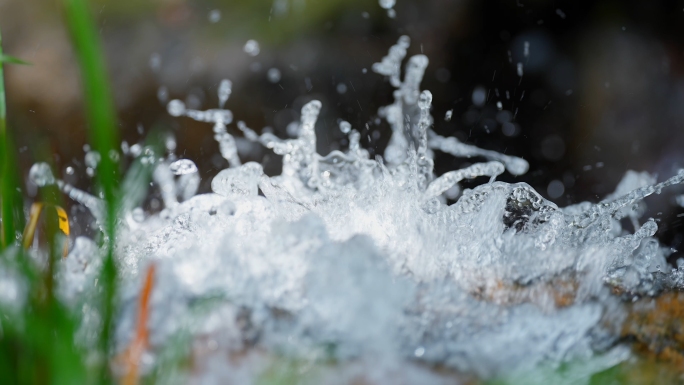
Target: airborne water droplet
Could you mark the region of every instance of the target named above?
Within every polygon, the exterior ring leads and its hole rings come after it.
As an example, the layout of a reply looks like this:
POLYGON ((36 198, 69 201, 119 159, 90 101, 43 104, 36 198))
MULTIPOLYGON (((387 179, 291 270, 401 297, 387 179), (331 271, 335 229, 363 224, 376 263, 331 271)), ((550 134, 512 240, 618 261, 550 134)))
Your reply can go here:
POLYGON ((224 108, 224 106, 226 102, 229 98, 232 92, 232 83, 231 81, 227 79, 223 79, 220 83, 218 89, 219 108, 224 108))
POLYGON ((336 89, 339 94, 343 94, 347 92, 347 88, 346 84, 342 83, 338 83, 336 89))
POLYGON ((379 0, 379 4, 382 8, 386 9, 390 9, 393 8, 396 2, 396 0, 379 0))
POLYGON ((559 180, 554 180, 549 183, 549 184, 547 188, 547 192, 550 198, 555 199, 559 198, 560 197, 564 194, 565 188, 563 182, 559 180))
POLYGON ((267 75, 269 82, 274 83, 278 83, 281 79, 281 73, 279 69, 277 68, 270 68, 267 73, 267 75))
POLYGON ((216 23, 220 21, 221 19, 221 14, 220 10, 216 9, 213 10, 208 13, 208 18, 211 23, 216 23))
POLYGON ((97 168, 98 165, 101 160, 101 157, 99 153, 95 151, 90 151, 86 153, 85 158, 85 162, 86 166, 93 169, 97 168))
POLYGON ((174 99, 169 102, 167 106, 167 110, 170 115, 176 117, 181 116, 185 111, 185 104, 181 101, 177 99, 174 99))
POLYGON ((29 177, 31 181, 35 184, 40 187, 45 187, 43 186, 54 184, 55 180, 49 165, 41 162, 42 163, 35 163, 31 168, 29 172, 29 177))
POLYGON ((194 162, 188 159, 180 159, 170 164, 169 167, 170 171, 175 175, 185 175, 198 172, 198 170, 194 162))
POLYGON ((149 65, 153 72, 157 72, 160 70, 161 66, 161 56, 157 53, 153 53, 150 57, 149 61, 149 65))
POLYGON ((260 48, 259 43, 255 40, 251 39, 246 42, 246 43, 243 48, 244 52, 253 57, 257 56, 260 52, 260 48))
POLYGON ((351 131, 352 127, 350 123, 346 121, 340 121, 339 126, 340 129, 342 133, 347 134, 351 131))
POLYGON ((473 91, 472 96, 472 100, 473 104, 479 107, 483 106, 485 104, 486 98, 486 92, 484 87, 478 86, 473 91))

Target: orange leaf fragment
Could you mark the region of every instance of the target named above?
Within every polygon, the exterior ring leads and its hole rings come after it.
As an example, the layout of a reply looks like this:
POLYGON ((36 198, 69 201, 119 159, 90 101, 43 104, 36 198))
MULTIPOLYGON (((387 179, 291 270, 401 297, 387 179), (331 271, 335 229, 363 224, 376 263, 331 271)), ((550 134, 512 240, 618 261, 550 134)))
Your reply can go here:
POLYGON ((139 299, 139 308, 136 332, 134 339, 123 353, 121 358, 125 367, 125 373, 122 379, 122 385, 137 385, 139 378, 139 367, 142 356, 149 346, 149 334, 147 326, 149 315, 149 307, 151 293, 154 283, 155 265, 151 264, 147 270, 143 287, 139 299))

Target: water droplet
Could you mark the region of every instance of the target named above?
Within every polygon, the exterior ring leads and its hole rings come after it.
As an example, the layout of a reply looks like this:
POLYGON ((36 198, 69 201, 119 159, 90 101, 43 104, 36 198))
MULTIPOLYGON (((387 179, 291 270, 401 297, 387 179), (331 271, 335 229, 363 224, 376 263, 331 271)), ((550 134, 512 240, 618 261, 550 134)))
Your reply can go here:
POLYGON ((219 108, 223 108, 226 102, 229 98, 232 92, 232 83, 231 81, 227 79, 223 79, 220 83, 218 89, 219 108))
POLYGON ((216 9, 213 10, 208 13, 208 18, 211 23, 216 23, 220 21, 221 19, 221 14, 220 10, 216 9))
POLYGON ((560 197, 564 194, 565 190, 565 188, 563 182, 559 180, 554 180, 549 183, 549 184, 547 188, 547 193, 551 199, 556 199, 560 197))
POLYGON ((267 73, 267 77, 270 82, 273 83, 278 83, 281 79, 281 73, 279 69, 277 68, 270 68, 267 73))
POLYGON ((169 167, 170 171, 175 175, 185 175, 198 172, 198 168, 196 166, 194 162, 188 159, 180 159, 170 164, 169 167))
POLYGON ((379 0, 379 4, 382 8, 386 9, 390 9, 394 7, 396 2, 396 0, 379 0))
POLYGON ((260 48, 259 43, 255 40, 251 39, 246 42, 246 43, 243 48, 244 52, 253 57, 257 56, 260 52, 260 48))
POLYGON ((164 86, 160 86, 157 92, 157 96, 158 100, 162 103, 166 103, 168 99, 168 89, 164 86))
POLYGON ((185 104, 181 101, 177 99, 174 99, 169 102, 167 106, 167 110, 170 115, 176 117, 180 116, 185 113, 185 104))
POLYGON ((517 135, 518 131, 517 127, 514 123, 510 122, 507 122, 502 124, 502 132, 505 136, 512 137, 517 135))
POLYGON ((339 129, 340 129, 342 133, 347 134, 351 131, 352 127, 350 123, 346 121, 340 121, 339 125, 339 129))
POLYGON ((120 160, 120 153, 114 149, 111 149, 109 152, 109 157, 112 161, 117 162, 120 160))
POLYGON ((474 90, 472 94, 472 100, 473 104, 479 107, 481 107, 485 104, 486 100, 486 92, 485 88, 481 86, 477 86, 474 90))
POLYGON ((85 162, 86 166, 93 169, 97 168, 98 165, 101 160, 101 157, 99 153, 95 151, 89 151, 85 156, 85 162))
POLYGON ((131 146, 130 147, 130 152, 131 156, 136 157, 140 155, 142 151, 142 149, 141 145, 136 143, 131 146))
POLYGON ((347 88, 346 84, 342 83, 339 83, 336 88, 336 89, 339 94, 343 94, 347 92, 347 88))
POLYGON ((45 187, 43 186, 54 184, 55 180, 49 165, 41 162, 42 163, 37 163, 32 166, 29 172, 29 177, 31 181, 35 184, 40 187, 45 187))
POLYGON ((133 220, 139 223, 144 221, 145 217, 145 215, 143 209, 139 207, 135 207, 131 212, 131 213, 133 220))
POLYGON ((153 72, 157 72, 160 70, 161 66, 161 56, 157 53, 153 53, 150 57, 149 61, 149 65, 153 72))

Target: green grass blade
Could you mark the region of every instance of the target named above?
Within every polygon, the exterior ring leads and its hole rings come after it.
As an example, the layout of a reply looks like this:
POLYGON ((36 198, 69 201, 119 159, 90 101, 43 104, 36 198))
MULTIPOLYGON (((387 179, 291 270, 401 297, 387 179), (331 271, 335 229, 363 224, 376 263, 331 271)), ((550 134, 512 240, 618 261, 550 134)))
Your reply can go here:
POLYGON ((90 139, 93 148, 102 155, 98 170, 98 182, 102 189, 107 206, 107 219, 104 225, 109 242, 106 243, 107 251, 101 274, 100 282, 102 286, 102 314, 103 322, 99 341, 100 349, 103 359, 99 366, 98 380, 102 383, 111 382, 108 360, 116 287, 116 278, 117 272, 112 249, 119 198, 117 190, 118 176, 118 164, 111 155, 118 155, 119 138, 116 128, 117 121, 113 101, 105 68, 104 57, 86 0, 62 0, 65 16, 80 67, 90 139))
MULTIPOLYGON (((158 164, 150 162, 142 162, 142 157, 138 156, 133 162, 122 179, 121 186, 121 191, 126 193, 119 205, 123 213, 128 212, 142 203, 148 192, 150 182, 154 169, 158 164)), ((166 136, 165 128, 159 125, 153 127, 145 139, 144 148, 149 149, 155 154, 162 154, 164 150, 164 140, 166 136)))
POLYGON ((13 56, 8 55, 0 53, 0 63, 16 64, 21 65, 31 65, 31 63, 22 60, 13 56))
MULTIPOLYGON (((23 227, 23 207, 21 195, 21 191, 18 187, 17 167, 14 157, 14 148, 11 143, 10 136, 7 131, 6 117, 7 118, 4 78, 3 61, 0 60, 0 198, 1 204, 0 209, 2 221, 2 232, 0 235, 0 250, 5 247, 13 244, 16 240, 17 229, 23 227)), ((0 33, 0 58, 8 57, 2 52, 2 37, 0 33)))
MULTIPOLYGON (((3 65, 4 61, 0 60, 0 135, 4 138, 6 130, 6 106, 4 84, 4 78, 3 65)), ((0 32, 0 59, 4 56, 2 48, 2 36, 0 32)))
MULTIPOLYGON (((0 198, 2 206, 0 208, 2 215, 2 232, 0 242, 0 247, 4 248, 12 242, 13 235, 15 231, 13 224, 11 206, 11 200, 7 194, 9 189, 7 178, 5 178, 5 174, 8 168, 7 150, 6 117, 6 107, 4 83, 4 78, 3 61, 0 61, 0 158, 0 184, 0 198)), ((2 37, 0 33, 0 58, 3 54, 2 47, 2 37)))
MULTIPOLYGON (((85 0, 63 0, 66 18, 78 61, 80 65, 90 140, 93 148, 101 154, 101 161, 98 167, 98 181, 103 191, 106 202, 110 205, 108 210, 110 214, 114 214, 117 199, 118 163, 112 159, 111 153, 118 153, 119 138, 116 127, 117 123, 113 100, 105 67, 104 58, 95 27, 91 19, 89 8, 85 0)), ((108 225, 112 225, 115 219, 113 215, 109 215, 108 225)))

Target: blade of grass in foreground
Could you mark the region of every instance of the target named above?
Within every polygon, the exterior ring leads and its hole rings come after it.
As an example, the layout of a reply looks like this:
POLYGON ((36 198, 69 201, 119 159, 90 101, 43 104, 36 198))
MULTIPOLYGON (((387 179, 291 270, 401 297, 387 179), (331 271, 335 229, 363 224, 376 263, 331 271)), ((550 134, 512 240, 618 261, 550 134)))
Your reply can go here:
MULTIPOLYGON (((117 123, 113 100, 105 68, 103 52, 100 46, 97 33, 91 18, 89 9, 85 0, 64 0, 64 7, 67 22, 80 67, 89 133, 93 148, 101 154, 101 161, 98 167, 98 180, 102 189, 111 214, 115 212, 113 207, 117 199, 116 185, 118 178, 118 165, 111 154, 118 153, 117 149, 119 141, 116 127, 117 123)), ((107 221, 109 226, 114 223, 114 215, 110 215, 107 221)))
MULTIPOLYGON (((55 258, 50 258, 45 272, 41 274, 21 248, 6 254, 16 256, 2 260, 2 269, 7 272, 14 272, 24 279, 27 294, 26 303, 18 309, 4 302, 0 307, 0 383, 25 384, 73 383, 85 383, 86 374, 82 352, 74 344, 77 323, 68 310, 57 301, 54 295, 55 258)), ((15 149, 6 126, 6 111, 3 70, 4 63, 17 64, 25 64, 20 60, 3 54, 0 45, 0 163, 0 194, 3 225, 2 244, 7 247, 16 241, 16 230, 23 227, 23 206, 15 155, 15 149)), ((50 247, 52 251, 57 227, 57 211, 46 214, 48 239, 52 240, 50 247)))
MULTIPOLYGON (((4 85, 3 61, 0 59, 0 158, 0 183, 2 184, 0 192, 0 199, 2 203, 0 210, 2 214, 2 231, 0 245, 3 248, 11 244, 15 230, 12 215, 11 205, 12 201, 8 189, 10 188, 8 178, 5 177, 8 167, 6 124, 6 107, 4 85)), ((3 57, 2 44, 2 37, 0 33, 0 57, 3 57)))
MULTIPOLYGON (((0 183, 2 183, 0 194, 1 205, 0 210, 2 214, 2 232, 0 242, 0 247, 4 248, 8 245, 10 240, 9 235, 14 232, 13 224, 10 216, 11 214, 7 206, 8 200, 6 196, 7 188, 4 176, 7 168, 6 143, 6 108, 4 86, 3 61, 0 60, 0 155, 2 158, 0 161, 0 183)), ((2 38, 0 33, 0 57, 2 57, 2 38)))
POLYGON ((18 190, 18 183, 14 158, 14 149, 11 145, 9 136, 7 132, 6 119, 6 101, 5 96, 3 62, 22 64, 23 62, 10 56, 4 55, 2 49, 2 37, 0 33, 0 198, 1 204, 0 209, 2 221, 2 231, 0 234, 0 250, 14 243, 16 239, 16 229, 23 227, 23 215, 21 194, 18 190))
POLYGON ((100 279, 103 290, 102 326, 99 343, 101 358, 98 370, 98 380, 103 383, 111 382, 108 361, 116 285, 116 268, 113 256, 113 247, 116 217, 119 199, 117 190, 118 172, 118 155, 117 146, 119 142, 116 127, 116 114, 105 67, 103 54, 87 2, 83 0, 62 0, 65 16, 80 67, 90 140, 94 149, 100 153, 101 159, 98 169, 98 182, 102 189, 107 207, 107 219, 104 225, 108 242, 106 242, 107 251, 100 279))

